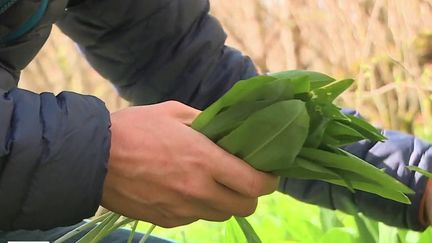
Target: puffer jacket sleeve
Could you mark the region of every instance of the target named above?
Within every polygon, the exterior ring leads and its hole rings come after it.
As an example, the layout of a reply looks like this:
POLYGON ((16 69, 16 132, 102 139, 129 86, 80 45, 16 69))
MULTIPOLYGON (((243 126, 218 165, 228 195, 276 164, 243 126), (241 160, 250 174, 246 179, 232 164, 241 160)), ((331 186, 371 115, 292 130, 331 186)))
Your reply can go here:
POLYGON ((242 55, 239 51, 225 46, 226 35, 217 20, 208 14, 209 8, 209 0, 148 0, 144 1, 130 0, 119 1, 115 0, 86 0, 81 3, 69 8, 66 15, 56 24, 78 44, 88 60, 96 70, 108 79, 112 81, 123 97, 135 104, 146 104, 159 102, 167 100, 177 100, 198 108, 204 108, 226 92, 236 81, 255 75, 256 71, 250 59, 242 55))
POLYGON ((101 190, 105 174, 110 140, 109 127, 109 115, 102 102, 92 96, 84 96, 68 92, 64 92, 56 96, 49 93, 36 94, 20 89, 13 89, 7 92, 0 90, 0 226, 0 230, 27 229, 48 229, 58 226, 71 225, 93 215, 99 204, 101 196, 101 190))
MULTIPOLYGON (((432 171, 432 150, 431 145, 411 135, 395 131, 387 131, 383 130, 382 132, 388 139, 384 142, 375 142, 363 141, 344 147, 344 149, 383 170, 415 191, 415 194, 409 196, 412 203, 411 205, 404 204, 381 198, 373 194, 360 191, 356 191, 354 194, 343 187, 319 181, 311 181, 282 178, 279 190, 300 200, 333 209, 338 209, 351 214, 360 212, 369 217, 383 222, 389 225, 421 231, 427 227, 422 219, 423 215, 420 215, 422 204, 422 198, 424 194, 428 178, 418 173, 407 169, 406 166, 413 165, 428 171, 432 171)), ((359 116, 359 113, 353 114, 359 116)))
MULTIPOLYGON (((49 229, 54 227, 74 224, 94 214, 100 202, 108 157, 110 142, 110 117, 104 103, 95 97, 63 92, 56 96, 50 93, 37 94, 17 88, 20 72, 33 58, 47 39, 53 22, 58 14, 62 13, 66 4, 66 0, 52 0, 42 21, 29 32, 20 38, 10 42, 0 44, 0 231, 7 231, 19 229, 49 229)), ((39 1, 21 0, 9 12, 1 16, 0 27, 8 26, 19 18, 28 18, 26 11, 37 5, 39 1)))

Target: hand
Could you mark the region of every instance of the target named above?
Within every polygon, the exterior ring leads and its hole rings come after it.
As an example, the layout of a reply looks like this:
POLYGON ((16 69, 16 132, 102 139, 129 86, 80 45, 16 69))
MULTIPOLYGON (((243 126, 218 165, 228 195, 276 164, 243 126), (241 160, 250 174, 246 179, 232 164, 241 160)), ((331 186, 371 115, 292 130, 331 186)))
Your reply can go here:
POLYGON ((160 104, 130 108, 111 114, 112 125, 111 129, 112 135, 108 173, 105 180, 102 199, 102 205, 111 210, 132 218, 143 220, 164 227, 173 227, 190 223, 200 219, 215 221, 224 221, 234 215, 241 216, 248 216, 255 211, 258 197, 273 192, 277 186, 277 177, 272 175, 257 171, 241 160, 220 148, 203 135, 189 127, 191 123, 199 113, 199 111, 177 102, 170 101, 160 104))

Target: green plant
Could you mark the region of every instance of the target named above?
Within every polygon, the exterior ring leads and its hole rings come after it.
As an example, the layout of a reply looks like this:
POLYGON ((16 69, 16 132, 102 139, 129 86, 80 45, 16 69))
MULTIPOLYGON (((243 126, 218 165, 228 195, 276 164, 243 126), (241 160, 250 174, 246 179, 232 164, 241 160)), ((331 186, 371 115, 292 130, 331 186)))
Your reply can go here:
MULTIPOLYGON (((404 193, 413 193, 410 189, 390 176, 364 161, 342 150, 338 146, 349 144, 364 139, 379 141, 386 139, 376 129, 366 122, 356 117, 343 114, 333 101, 352 84, 353 80, 336 80, 326 75, 314 72, 294 70, 265 76, 259 76, 239 82, 222 97, 201 113, 192 124, 192 128, 202 133, 226 150, 244 160, 256 169, 291 178, 322 180, 349 188, 354 194, 357 189, 377 194, 383 197, 405 203, 411 203, 404 193)), ((114 213, 110 213, 104 218, 96 220, 98 224, 78 242, 96 242, 117 228, 131 222, 131 220, 114 213)), ((235 217, 248 243, 262 242, 245 218, 235 217)), ((88 224, 95 225, 95 220, 88 224)))

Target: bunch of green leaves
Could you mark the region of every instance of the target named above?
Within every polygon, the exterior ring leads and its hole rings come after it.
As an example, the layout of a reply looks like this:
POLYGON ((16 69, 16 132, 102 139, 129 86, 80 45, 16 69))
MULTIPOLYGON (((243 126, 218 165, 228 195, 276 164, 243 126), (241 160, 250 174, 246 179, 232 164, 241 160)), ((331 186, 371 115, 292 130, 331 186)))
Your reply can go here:
POLYGON ((191 126, 205 135, 227 151, 243 159, 256 169, 291 178, 320 180, 344 186, 353 191, 356 189, 374 193, 383 197, 404 203, 411 203, 405 193, 412 193, 412 190, 370 164, 344 151, 339 147, 365 139, 376 141, 382 141, 386 138, 375 128, 363 120, 352 115, 345 114, 332 102, 354 82, 350 79, 336 80, 322 73, 295 70, 273 74, 269 76, 259 76, 239 82, 222 97, 201 113, 191 126))
MULTIPOLYGON (((334 103, 335 99, 353 83, 352 79, 336 80, 322 73, 295 70, 273 74, 269 76, 259 76, 246 80, 240 81, 222 97, 201 113, 197 119, 193 122, 192 127, 205 135, 226 150, 244 160, 256 169, 291 178, 320 180, 347 187, 353 192, 360 190, 376 194, 389 199, 409 204, 409 199, 405 194, 412 193, 412 190, 385 173, 366 162, 344 151, 339 147, 365 139, 373 141, 382 141, 386 138, 375 128, 360 118, 345 114, 334 103)), ((237 217, 236 219, 249 242, 261 242, 246 220, 237 217)))
MULTIPOLYGON (((361 190, 376 194, 389 199, 404 203, 411 203, 405 194, 412 193, 410 189, 390 176, 366 162, 344 151, 339 147, 365 139, 381 142, 385 139, 378 130, 360 118, 345 114, 334 103, 335 99, 353 83, 352 79, 336 80, 322 73, 295 70, 273 74, 268 76, 259 76, 246 80, 240 81, 222 97, 202 112, 192 124, 192 128, 202 133, 226 150, 244 160, 256 169, 290 178, 319 180, 347 187, 350 191, 361 190)), ((110 212, 108 215, 90 222, 82 227, 93 228, 79 242, 96 242, 117 228, 133 221, 110 212)), ((248 243, 262 242, 246 219, 239 217, 235 218, 248 243)), ((131 229, 137 228, 135 223, 131 229)), ((132 230, 130 240, 134 233, 132 230)), ((227 225, 232 228, 232 223, 227 225)))

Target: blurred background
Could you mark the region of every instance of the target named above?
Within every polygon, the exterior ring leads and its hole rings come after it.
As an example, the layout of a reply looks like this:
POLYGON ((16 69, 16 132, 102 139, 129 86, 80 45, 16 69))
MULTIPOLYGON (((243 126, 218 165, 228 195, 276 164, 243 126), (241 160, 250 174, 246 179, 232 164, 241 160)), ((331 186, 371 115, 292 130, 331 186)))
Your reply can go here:
MULTIPOLYGON (((380 127, 412 133, 432 142, 432 0, 359 0, 355 1, 339 0, 212 0, 212 14, 220 20, 229 36, 227 44, 239 49, 252 58, 260 72, 273 72, 291 69, 307 69, 323 72, 338 78, 355 78, 357 83, 339 101, 343 106, 359 110, 368 120, 380 127)), ((369 226, 370 233, 364 233, 357 223, 358 219, 302 204, 285 196, 277 195, 264 198, 256 215, 251 220, 268 242, 432 242, 432 231, 422 235, 385 226, 375 222, 365 221, 369 226), (290 216, 285 218, 277 217, 282 214, 290 216), (368 234, 373 238, 361 238, 368 234)), ((20 86, 36 92, 49 91, 56 93, 65 90, 94 95, 104 100, 112 112, 128 105, 125 101, 121 100, 112 86, 89 67, 73 43, 55 28, 50 39, 38 56, 24 72, 20 86)), ((207 222, 173 230, 158 232, 181 242, 229 242, 221 232, 223 228, 207 222)))
MULTIPOLYGON (((427 126, 432 120, 432 0, 363 0, 355 1, 333 0, 212 0, 212 14, 220 20, 229 36, 227 44, 239 49, 252 58, 260 72, 272 72, 291 69, 307 69, 323 72, 338 78, 355 78, 357 81, 352 89, 346 93, 341 101, 344 106, 357 109, 374 124, 389 129, 394 129, 417 134, 428 139, 432 138, 432 126, 427 126)), ((63 90, 71 90, 81 93, 96 95, 105 101, 112 112, 128 104, 120 99, 111 85, 92 70, 78 51, 75 45, 57 29, 54 29, 49 41, 33 62, 24 72, 20 86, 37 92, 48 91, 57 93, 63 90)))

